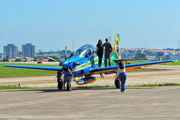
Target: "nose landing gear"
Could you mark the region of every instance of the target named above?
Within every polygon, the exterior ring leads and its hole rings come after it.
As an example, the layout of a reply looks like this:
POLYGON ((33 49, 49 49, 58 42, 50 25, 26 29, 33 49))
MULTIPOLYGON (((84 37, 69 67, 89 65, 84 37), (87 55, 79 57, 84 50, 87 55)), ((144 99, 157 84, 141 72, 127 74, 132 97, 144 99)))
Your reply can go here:
MULTIPOLYGON (((58 71, 57 74, 57 78, 58 86, 57 84, 58 90, 62 90, 63 86, 62 74, 61 71, 58 71)), ((70 76, 64 75, 64 78, 65 82, 64 83, 68 82, 67 83, 67 91, 71 91, 71 82, 72 76, 70 76)))
POLYGON ((63 84, 62 78, 62 74, 61 71, 58 71, 57 74, 57 78, 58 86, 57 84, 58 90, 62 90, 63 84))

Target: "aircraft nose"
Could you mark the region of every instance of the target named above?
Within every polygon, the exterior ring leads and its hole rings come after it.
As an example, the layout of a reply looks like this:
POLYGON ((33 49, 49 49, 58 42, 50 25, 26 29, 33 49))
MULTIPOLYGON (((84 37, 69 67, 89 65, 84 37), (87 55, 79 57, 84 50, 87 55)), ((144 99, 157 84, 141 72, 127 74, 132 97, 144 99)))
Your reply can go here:
POLYGON ((62 67, 65 68, 69 68, 69 63, 65 61, 62 62, 62 67))

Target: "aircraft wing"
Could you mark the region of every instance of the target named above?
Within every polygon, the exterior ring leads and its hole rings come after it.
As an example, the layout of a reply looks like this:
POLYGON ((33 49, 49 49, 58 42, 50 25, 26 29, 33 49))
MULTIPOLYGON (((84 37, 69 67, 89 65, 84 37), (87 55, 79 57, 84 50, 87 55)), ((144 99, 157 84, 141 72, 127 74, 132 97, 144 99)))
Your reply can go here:
MULTIPOLYGON (((141 67, 143 66, 147 66, 161 64, 167 63, 176 62, 176 60, 168 60, 166 61, 151 62, 143 63, 132 64, 124 65, 126 69, 126 71, 136 70, 141 67)), ((94 69, 90 71, 90 73, 95 74, 97 73, 110 72, 114 71, 115 72, 119 66, 117 64, 117 66, 103 67, 98 68, 94 68, 94 69)))
POLYGON ((112 61, 118 62, 116 61, 150 61, 147 59, 116 59, 112 61))
POLYGON ((32 69, 42 70, 55 71, 60 71, 63 69, 60 67, 48 67, 34 66, 25 66, 21 65, 23 66, 19 65, 4 65, 4 67, 8 67, 17 68, 32 69))

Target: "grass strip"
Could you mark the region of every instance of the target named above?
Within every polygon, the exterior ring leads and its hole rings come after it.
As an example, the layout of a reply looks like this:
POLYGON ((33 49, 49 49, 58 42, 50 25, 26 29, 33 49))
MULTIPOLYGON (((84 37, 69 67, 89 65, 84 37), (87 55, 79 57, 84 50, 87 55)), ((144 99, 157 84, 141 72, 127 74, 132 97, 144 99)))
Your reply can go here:
MULTIPOLYGON (((23 87, 15 85, 10 85, 6 86, 2 85, 4 86, 0 86, 0 90, 16 89, 57 89, 57 87, 23 87)), ((154 83, 156 84, 150 84, 136 85, 128 85, 125 87, 146 87, 161 86, 180 86, 180 83, 166 83, 160 84, 154 83)), ((90 86, 86 85, 88 86, 84 86, 72 87, 75 88, 96 88, 111 87, 116 87, 113 85, 92 85, 90 86)))
POLYGON ((54 88, 58 88, 56 87, 23 87, 16 85, 7 85, 9 86, 2 85, 4 86, 0 86, 0 90, 4 90, 13 89, 43 89, 54 88))
POLYGON ((25 64, 21 63, 23 64, 17 63, 7 63, 9 64, 5 63, 1 63, 0 66, 0 77, 16 76, 33 76, 48 75, 55 75, 58 73, 54 72, 50 72, 43 70, 26 69, 18 68, 14 68, 16 69, 12 68, 4 67, 4 65, 16 65, 31 66, 38 66, 53 67, 60 67, 57 65, 49 65, 33 64, 25 64))
POLYGON ((136 85, 129 85, 125 87, 145 87, 158 86, 180 86, 180 83, 164 83, 160 84, 154 83, 156 84, 150 84, 136 85))

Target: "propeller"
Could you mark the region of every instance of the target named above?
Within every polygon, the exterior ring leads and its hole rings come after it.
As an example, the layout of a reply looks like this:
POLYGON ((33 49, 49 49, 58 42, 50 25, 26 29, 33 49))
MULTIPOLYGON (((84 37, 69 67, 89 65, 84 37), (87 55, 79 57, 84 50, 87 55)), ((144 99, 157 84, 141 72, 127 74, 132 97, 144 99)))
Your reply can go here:
POLYGON ((75 78, 71 70, 68 68, 69 73, 72 75, 74 81, 75 78))

